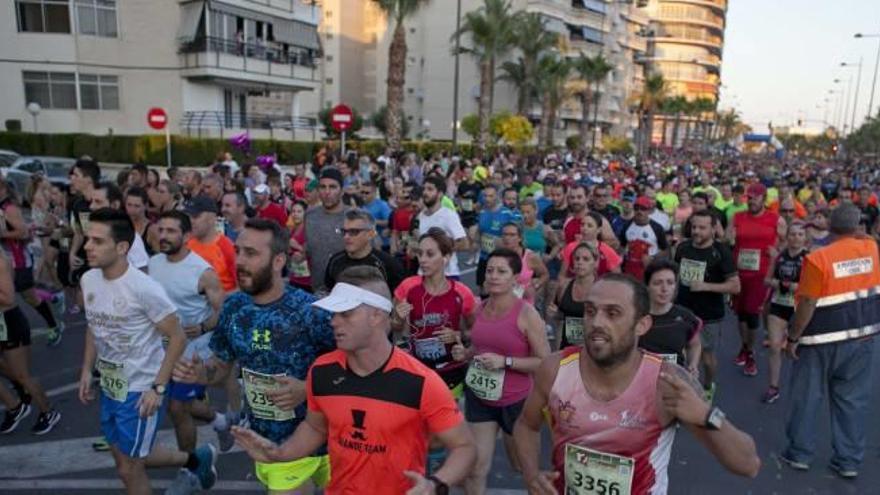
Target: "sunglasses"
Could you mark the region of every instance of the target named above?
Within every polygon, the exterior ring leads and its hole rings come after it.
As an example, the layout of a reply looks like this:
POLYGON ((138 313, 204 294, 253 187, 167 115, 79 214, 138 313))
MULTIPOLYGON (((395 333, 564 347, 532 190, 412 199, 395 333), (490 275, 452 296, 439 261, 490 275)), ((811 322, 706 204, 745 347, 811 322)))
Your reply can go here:
POLYGON ((371 230, 367 228, 351 228, 349 229, 341 228, 337 229, 337 233, 346 236, 356 236, 362 233, 371 230))

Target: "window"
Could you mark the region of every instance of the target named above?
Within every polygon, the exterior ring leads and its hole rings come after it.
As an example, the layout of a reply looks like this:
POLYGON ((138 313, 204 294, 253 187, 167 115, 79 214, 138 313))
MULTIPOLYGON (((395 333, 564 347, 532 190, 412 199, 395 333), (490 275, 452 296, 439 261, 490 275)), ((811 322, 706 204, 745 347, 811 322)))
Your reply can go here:
POLYGON ((25 91, 25 103, 36 102, 44 109, 77 109, 77 104, 75 77, 75 73, 47 72, 36 72, 24 71, 23 76, 25 91))
POLYGON ((71 33, 69 4, 68 0, 15 0, 18 28, 19 32, 60 33, 71 33))
POLYGON ((119 110, 119 98, 118 77, 106 75, 95 75, 79 74, 81 108, 85 110, 119 110))
POLYGON ((75 0, 78 30, 80 34, 101 36, 102 37, 117 37, 117 25, 116 0, 75 0))

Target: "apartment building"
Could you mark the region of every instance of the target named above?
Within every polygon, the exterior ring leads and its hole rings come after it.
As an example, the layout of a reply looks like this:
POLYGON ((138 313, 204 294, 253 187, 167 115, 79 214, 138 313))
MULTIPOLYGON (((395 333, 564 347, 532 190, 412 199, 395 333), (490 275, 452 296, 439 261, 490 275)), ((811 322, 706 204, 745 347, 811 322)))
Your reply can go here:
POLYGON ((145 118, 149 107, 163 107, 169 115, 172 133, 212 136, 252 129, 258 136, 302 124, 305 113, 300 106, 301 94, 319 90, 319 54, 321 50, 317 29, 320 10, 307 0, 8 0, 0 5, 0 121, 20 121, 27 132, 36 124, 42 133, 82 132, 98 134, 138 134, 152 132, 145 118), (31 102, 41 107, 35 120, 27 110, 31 102))
MULTIPOLYGON (((610 132, 630 136, 636 120, 627 101, 643 82, 643 68, 637 60, 646 54, 647 44, 642 34, 648 24, 648 18, 633 4, 595 0, 513 0, 512 8, 541 14, 547 20, 547 28, 561 34, 568 49, 567 57, 602 54, 615 66, 613 71, 599 89, 602 94, 596 120, 601 133, 610 132)), ((321 0, 322 12, 319 28, 323 50, 320 106, 331 106, 341 101, 348 104, 369 116, 385 104, 388 51, 393 27, 374 3, 349 0, 321 0)), ((404 108, 410 128, 410 136, 449 140, 453 135, 454 75, 453 35, 455 31, 457 0, 429 1, 405 24, 408 49, 404 108)), ((458 119, 478 111, 479 75, 475 58, 461 54, 458 99, 458 119)), ((578 133, 581 116, 580 102, 571 97, 561 106, 559 122, 562 127, 555 135, 560 143, 569 135, 578 133)), ((507 82, 496 82, 493 110, 516 109, 516 88, 507 82)), ((461 15, 479 8, 483 0, 461 0, 461 15)), ((529 111, 531 118, 538 119, 541 113, 537 106, 529 111)), ((467 136, 459 131, 459 139, 466 140, 467 136)), ((465 45, 470 42, 465 35, 461 41, 465 45)), ((371 134, 367 128, 362 134, 371 134)))

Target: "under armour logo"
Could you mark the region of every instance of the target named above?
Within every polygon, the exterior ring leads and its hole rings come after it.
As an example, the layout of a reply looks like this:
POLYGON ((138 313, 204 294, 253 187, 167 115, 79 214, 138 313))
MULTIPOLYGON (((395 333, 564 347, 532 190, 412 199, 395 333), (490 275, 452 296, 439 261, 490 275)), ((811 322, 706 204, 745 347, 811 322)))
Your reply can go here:
POLYGON ((254 343, 269 343, 271 342, 271 334, 270 330, 253 330, 252 341, 254 343))
POLYGON ((367 429, 364 426, 366 411, 362 410, 356 410, 352 409, 351 411, 353 420, 353 428, 355 428, 355 431, 351 432, 351 437, 356 440, 367 441, 363 430, 367 429))

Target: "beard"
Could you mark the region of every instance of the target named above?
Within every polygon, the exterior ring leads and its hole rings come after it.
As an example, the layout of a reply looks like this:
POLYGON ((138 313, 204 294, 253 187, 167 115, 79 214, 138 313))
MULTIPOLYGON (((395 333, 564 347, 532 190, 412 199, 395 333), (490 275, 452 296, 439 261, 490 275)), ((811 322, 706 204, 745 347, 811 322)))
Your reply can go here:
POLYGON ((268 291, 272 286, 273 276, 271 264, 269 264, 252 273, 241 268, 237 269, 237 276, 239 280, 239 285, 242 291, 249 295, 257 295, 268 291), (251 279, 249 286, 244 285, 241 281, 243 275, 251 279))
POLYGON ((423 202, 426 208, 430 208, 434 207, 439 199, 439 195, 434 197, 429 200, 429 196, 423 196, 423 202))
POLYGON ((600 332, 609 339, 607 343, 597 343, 591 342, 591 336, 596 332, 595 330, 585 337, 584 347, 587 353, 597 366, 607 369, 625 361, 635 350, 636 336, 635 325, 625 335, 621 340, 614 340, 605 332, 600 332))
POLYGON ((172 256, 178 254, 183 247, 182 243, 175 244, 169 241, 159 241, 159 251, 164 254, 172 256))

